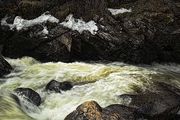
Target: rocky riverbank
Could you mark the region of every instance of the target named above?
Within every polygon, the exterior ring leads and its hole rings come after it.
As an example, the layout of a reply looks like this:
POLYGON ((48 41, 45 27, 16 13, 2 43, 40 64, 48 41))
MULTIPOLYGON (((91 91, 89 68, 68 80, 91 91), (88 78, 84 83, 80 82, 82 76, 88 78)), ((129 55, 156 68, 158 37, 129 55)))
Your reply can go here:
POLYGON ((30 56, 44 62, 53 61, 63 61, 65 62, 91 60, 98 60, 121 61, 129 63, 144 63, 149 64, 153 62, 180 62, 180 34, 179 30, 180 22, 179 18, 180 14, 179 2, 174 0, 160 0, 156 1, 152 0, 143 0, 103 1, 105 0, 97 1, 88 0, 84 1, 75 1, 71 0, 61 1, 53 0, 55 1, 41 1, 37 0, 31 1, 26 0, 10 2, 7 1, 1 2, 1 18, 5 21, 1 21, 1 44, 4 48, 2 52, 6 57, 16 58, 24 56, 30 56), (26 27, 22 24, 28 24, 40 16, 46 11, 50 12, 45 14, 51 15, 57 18, 60 22, 54 22, 47 20, 43 22, 32 24, 26 27), (32 20, 27 22, 20 22, 22 29, 16 29, 20 26, 12 27, 14 21, 16 25, 18 20, 25 20, 27 19, 32 20), (16 16, 21 16, 21 19, 17 18, 16 16), (66 17, 71 14, 74 16, 66 17), (7 15, 4 20, 3 18, 7 15))
MULTIPOLYGON (((50 105, 46 97, 41 97, 52 94, 64 95, 64 91, 70 91, 75 88, 75 95, 80 92, 87 96, 88 91, 84 92, 89 86, 83 86, 97 81, 103 78, 108 80, 113 76, 113 79, 120 76, 120 81, 125 76, 129 79, 135 80, 143 85, 150 83, 146 90, 133 88, 134 93, 119 94, 118 99, 122 101, 122 104, 113 104, 106 107, 102 107, 95 101, 86 102, 77 107, 73 112, 66 116, 65 120, 146 120, 176 120, 180 119, 179 115, 180 101, 180 89, 163 82, 150 81, 152 72, 139 68, 136 70, 130 67, 132 73, 122 76, 122 64, 117 67, 106 67, 88 66, 87 68, 82 65, 63 65, 66 63, 49 63, 42 65, 36 61, 35 70, 31 67, 34 63, 30 63, 26 66, 20 65, 22 68, 15 70, 11 75, 7 76, 13 69, 11 66, 2 56, 18 59, 27 56, 33 57, 41 62, 51 62, 96 61, 115 61, 133 64, 150 64, 154 62, 165 63, 173 62, 174 63, 180 63, 180 2, 177 0, 60 0, 8 0, 4 1, 0 0, 0 51, 3 55, 0 55, 0 76, 11 81, 8 83, 2 84, 1 89, 10 89, 15 88, 12 96, 20 106, 22 105, 20 97, 24 100, 33 104, 33 106, 39 108, 43 103, 50 105), (82 67, 82 74, 76 76, 77 72, 82 67), (35 74, 38 74, 35 82, 32 81, 35 74), (94 72, 97 68, 101 70, 95 74, 94 72), (72 69, 73 74, 66 72, 72 69), (143 71, 148 71, 147 75, 143 76, 145 72, 143 71), (64 79, 73 80, 69 82, 63 80, 64 79), (64 71, 65 67, 72 67, 64 71), (55 70, 50 70, 51 67, 55 67, 55 70), (50 74, 46 79, 46 73, 50 74), (23 79, 29 79, 28 83, 23 79), (140 76, 137 71, 142 72, 140 76), (53 80, 56 77, 59 81, 53 80), (45 77, 46 82, 42 81, 45 77), (77 85, 80 89, 76 89, 77 85), (43 68, 43 70, 38 69, 43 68)), ((168 71, 178 77, 168 76, 162 77, 170 81, 174 77, 173 80, 179 79, 179 73, 168 71)), ((115 99, 115 94, 106 100, 115 99)), ((116 84, 112 79, 108 84, 116 84)), ((92 90, 96 87, 96 83, 93 84, 92 90)), ((123 71, 128 72, 127 68, 124 68, 123 71)), ((101 92, 101 94, 113 94, 101 92)), ((94 95, 99 92, 94 91, 94 95)), ((81 100, 83 95, 79 95, 81 100)), ((101 90, 104 89, 100 85, 101 90)), ((112 88, 108 88, 113 92, 112 88)), ((103 87, 107 86, 105 83, 103 87)))
POLYGON ((124 102, 127 105, 123 105, 117 104, 111 105, 104 108, 102 108, 94 101, 92 101, 86 102, 77 107, 77 109, 68 115, 65 119, 66 120, 95 120, 93 119, 100 120, 145 120, 143 119, 150 120, 176 120, 180 119, 180 116, 178 115, 177 114, 179 110, 180 102, 180 98, 179 94, 180 90, 168 85, 169 84, 160 83, 158 83, 154 86, 153 87, 157 89, 154 92, 150 91, 146 91, 137 95, 127 95, 129 94, 121 95, 120 97, 124 102))

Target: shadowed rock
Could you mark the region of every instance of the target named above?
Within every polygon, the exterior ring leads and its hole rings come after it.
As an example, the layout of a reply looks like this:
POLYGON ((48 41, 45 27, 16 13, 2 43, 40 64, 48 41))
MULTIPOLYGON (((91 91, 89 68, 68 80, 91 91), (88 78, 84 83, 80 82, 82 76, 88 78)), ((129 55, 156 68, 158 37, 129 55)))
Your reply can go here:
POLYGON ((130 107, 134 107, 138 110, 135 111, 137 116, 141 118, 142 117, 148 119, 153 119, 168 120, 172 118, 176 115, 179 110, 180 106, 180 96, 173 91, 175 88, 171 89, 173 88, 167 87, 169 85, 162 83, 158 83, 155 87, 156 89, 152 90, 155 92, 150 91, 146 91, 141 94, 135 95, 131 95, 125 94, 127 95, 121 95, 120 98, 124 100, 129 99, 131 99, 131 101, 129 105, 130 107))
POLYGON ((39 106, 41 103, 41 98, 39 94, 33 90, 29 88, 18 88, 14 90, 15 93, 20 96, 27 100, 33 104, 39 106))
POLYGON ((130 103, 128 102, 127 106, 116 104, 111 105, 104 108, 100 107, 100 106, 97 102, 93 101, 89 101, 82 104, 76 108, 76 110, 69 114, 65 119, 66 120, 142 120, 146 119, 151 120, 175 120, 179 119, 179 115, 177 114, 179 110, 180 106, 180 99, 179 92, 178 88, 174 88, 170 85, 163 83, 155 83, 155 86, 153 86, 153 90, 148 90, 143 92, 136 95, 132 95, 126 94, 120 96, 121 100, 127 101, 131 100, 130 103))
POLYGON ((73 87, 72 83, 71 83, 67 81, 63 82, 60 82, 53 80, 49 82, 46 87, 46 90, 53 91, 59 93, 61 93, 61 91, 65 91, 69 90, 73 87))
MULTIPOLYGON (((28 0, 22 0, 19 5, 19 11, 9 12, 1 12, 4 13, 11 13, 10 16, 19 15, 26 19, 30 16, 36 17, 49 10, 51 14, 55 16, 62 22, 69 13, 73 13, 75 18, 82 18, 86 21, 93 20, 97 23, 98 29, 97 34, 93 35, 86 31, 79 33, 70 29, 65 28, 60 25, 53 25, 48 23, 47 28, 49 32, 48 36, 37 35, 42 29, 42 25, 38 25, 33 27, 28 28, 28 30, 20 31, 12 31, 5 29, 3 25, 0 30, 1 34, 1 39, 0 44, 4 44, 3 55, 14 58, 25 56, 31 56, 43 62, 54 61, 61 61, 65 62, 91 60, 98 60, 121 61, 129 63, 137 64, 141 63, 150 64, 153 62, 175 62, 180 63, 180 40, 179 42, 180 34, 179 30, 180 24, 180 15, 179 2, 176 0, 103 0, 66 0, 60 1, 56 0, 50 1, 40 1, 36 0, 31 2, 28 0), (107 10, 107 6, 113 8, 123 8, 132 9, 132 12, 125 13, 121 14, 113 15, 107 10), (30 8, 33 11, 29 11, 30 8)), ((12 8, 11 4, 8 8, 12 8)), ((5 7, 1 9, 7 9, 5 7)))
POLYGON ((77 109, 68 115, 65 119, 66 120, 133 120, 135 119, 133 114, 134 110, 133 108, 129 108, 125 106, 119 105, 112 105, 105 108, 101 108, 97 102, 93 101, 90 101, 86 102, 77 107, 77 109))
POLYGON ((0 55, 0 77, 4 76, 5 75, 10 73, 12 69, 11 65, 1 56, 3 55, 0 55))

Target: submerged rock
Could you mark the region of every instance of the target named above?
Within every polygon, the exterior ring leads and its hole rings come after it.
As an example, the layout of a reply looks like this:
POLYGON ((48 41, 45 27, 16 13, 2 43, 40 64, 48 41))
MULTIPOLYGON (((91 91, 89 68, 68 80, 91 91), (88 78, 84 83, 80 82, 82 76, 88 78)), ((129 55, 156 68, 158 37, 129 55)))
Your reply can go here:
POLYGON ((68 115, 65 119, 66 120, 133 120, 135 119, 133 114, 134 110, 133 108, 125 107, 127 106, 117 105, 112 105, 105 108, 101 108, 99 104, 97 102, 93 101, 89 101, 87 102, 86 102, 77 107, 77 109, 68 115))
POLYGON ((136 110, 135 112, 138 118, 155 119, 163 120, 167 120, 171 119, 176 115, 179 110, 180 106, 180 96, 170 89, 169 88, 167 84, 161 83, 159 83, 154 87, 157 88, 152 91, 146 91, 137 95, 131 95, 125 94, 127 95, 121 95, 120 98, 124 99, 122 100, 131 99, 129 106, 132 107, 136 108, 136 110))
POLYGON ((53 91, 59 93, 61 93, 61 91, 65 91, 69 90, 73 87, 72 83, 67 81, 63 82, 60 82, 53 80, 49 82, 46 87, 46 90, 53 91))
POLYGON ((14 90, 15 93, 20 96, 24 98, 25 99, 26 99, 33 104, 39 106, 41 103, 41 98, 39 94, 33 90, 29 88, 18 88, 14 90))
POLYGON ((11 65, 1 56, 3 55, 0 55, 0 77, 4 76, 5 75, 10 73, 12 69, 11 65))

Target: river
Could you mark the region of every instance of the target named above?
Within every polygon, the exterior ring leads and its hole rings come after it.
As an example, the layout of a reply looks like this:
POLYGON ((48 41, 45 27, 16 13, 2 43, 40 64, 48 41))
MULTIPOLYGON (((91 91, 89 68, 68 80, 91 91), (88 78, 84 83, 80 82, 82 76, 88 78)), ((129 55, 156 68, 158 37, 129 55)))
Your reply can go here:
POLYGON ((87 63, 81 62, 66 63, 60 62, 55 63, 51 62, 47 63, 41 63, 32 58, 28 57, 24 57, 20 59, 7 59, 14 69, 11 74, 8 75, 1 79, 0 80, 0 119, 3 120, 62 120, 79 105, 84 102, 90 100, 95 100, 103 107, 113 104, 122 102, 118 97, 119 95, 127 93, 137 93, 144 90, 148 89, 155 81, 161 81, 166 82, 180 88, 180 65, 176 64, 163 64, 141 65, 131 65, 119 62, 106 63, 100 62, 91 62, 87 63), (21 100, 22 105, 20 108, 10 96, 14 89, 19 87, 31 88, 40 94, 42 100, 42 104, 38 107, 31 104, 22 99, 21 100), (66 91, 61 93, 51 93, 44 90, 47 83, 53 79, 61 82, 64 81, 70 81, 76 85, 70 91, 66 91))

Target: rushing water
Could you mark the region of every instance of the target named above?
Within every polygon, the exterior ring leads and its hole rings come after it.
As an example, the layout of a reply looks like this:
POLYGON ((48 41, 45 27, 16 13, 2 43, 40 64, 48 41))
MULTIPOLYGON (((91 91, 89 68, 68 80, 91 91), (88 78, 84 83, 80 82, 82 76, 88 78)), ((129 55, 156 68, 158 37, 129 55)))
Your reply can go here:
POLYGON ((126 93, 134 93, 148 89, 148 87, 152 85, 154 81, 160 81, 167 82, 180 88, 180 65, 175 64, 165 65, 156 64, 149 66, 142 65, 136 66, 126 64, 117 62, 110 63, 106 64, 100 63, 85 63, 81 62, 67 63, 57 62, 59 63, 41 63, 29 57, 25 57, 21 59, 7 59, 9 63, 13 66, 14 70, 11 74, 8 75, 4 78, 0 79, 0 120, 5 120, 62 120, 80 104, 88 100, 95 100, 103 107, 116 103, 121 103, 121 99, 118 99, 118 95, 126 93), (20 87, 26 87, 31 88, 40 94, 43 101, 39 108, 25 101, 21 97, 21 108, 17 105, 15 101, 9 95, 14 89, 20 87), (70 81, 77 85, 74 86, 72 90, 61 93, 63 94, 55 93, 49 93, 44 90, 47 83, 53 79, 60 81, 70 81))

